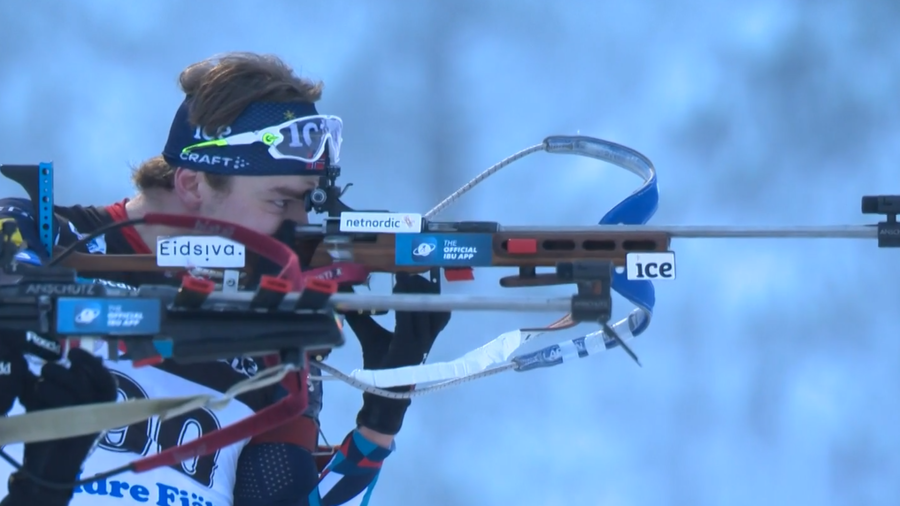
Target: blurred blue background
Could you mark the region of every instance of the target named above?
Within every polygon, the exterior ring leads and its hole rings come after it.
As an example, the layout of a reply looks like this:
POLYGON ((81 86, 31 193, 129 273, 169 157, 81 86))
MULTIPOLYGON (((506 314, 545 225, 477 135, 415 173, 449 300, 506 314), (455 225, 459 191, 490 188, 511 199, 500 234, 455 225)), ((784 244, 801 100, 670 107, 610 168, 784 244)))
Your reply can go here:
MULTIPOLYGON (((160 152, 180 96, 175 79, 184 66, 218 52, 241 50, 277 53, 303 74, 326 81, 322 111, 345 118, 344 182, 356 183, 345 198, 352 206, 423 212, 492 163, 553 133, 592 135, 630 146, 647 155, 658 167, 662 197, 654 224, 776 225, 865 223, 858 202, 864 193, 896 193, 900 131, 900 3, 892 0, 618 2, 493 0, 421 1, 224 1, 36 1, 0 3, 0 162, 12 163, 56 162, 59 204, 106 204, 130 195, 129 167, 160 152)), ((494 376, 416 400, 375 494, 374 505, 706 506, 711 505, 900 505, 900 338, 900 293, 893 270, 898 253, 877 250, 873 241, 676 240, 679 280, 657 285, 658 310, 652 325, 633 345, 645 366, 639 369, 620 351, 549 370, 494 376)), ((588 160, 539 153, 517 163, 459 201, 442 218, 492 220, 508 225, 591 225, 639 183, 630 173, 588 160)), ((458 313, 429 360, 451 359, 510 329, 550 322, 544 315, 458 313)), ((328 383, 324 427, 334 443, 351 427, 362 397, 347 386, 328 383)), ((475 282, 446 288, 451 293, 510 294, 496 283, 505 272, 479 271, 475 282)), ((352 339, 331 361, 346 371, 360 365, 359 346, 352 339)), ((513 294, 569 294, 568 288, 516 290, 513 294)), ((20 195, 20 189, 0 180, 0 195, 20 195)), ((386 276, 372 290, 387 290, 386 276)))

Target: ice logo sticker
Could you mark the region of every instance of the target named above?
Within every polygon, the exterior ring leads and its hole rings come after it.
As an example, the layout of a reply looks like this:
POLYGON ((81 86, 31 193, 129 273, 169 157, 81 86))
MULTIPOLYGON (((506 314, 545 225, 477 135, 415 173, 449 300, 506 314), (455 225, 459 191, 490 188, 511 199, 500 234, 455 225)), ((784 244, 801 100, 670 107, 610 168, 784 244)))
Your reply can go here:
POLYGON ((422 261, 428 261, 438 246, 436 238, 427 237, 412 243, 415 245, 412 251, 412 255, 415 260, 422 261))
POLYGON ((632 252, 627 254, 626 259, 627 280, 676 280, 675 254, 672 252, 652 252, 642 253, 632 252))

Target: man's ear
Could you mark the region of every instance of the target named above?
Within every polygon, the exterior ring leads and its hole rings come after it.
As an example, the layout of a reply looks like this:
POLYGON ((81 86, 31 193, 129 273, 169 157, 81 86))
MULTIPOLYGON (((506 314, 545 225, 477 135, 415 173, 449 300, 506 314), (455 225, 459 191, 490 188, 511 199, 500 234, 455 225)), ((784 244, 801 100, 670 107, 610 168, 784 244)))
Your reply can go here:
POLYGON ((200 172, 183 168, 176 168, 173 181, 175 193, 187 209, 192 211, 196 211, 200 209, 202 202, 201 184, 202 180, 202 175, 200 172))

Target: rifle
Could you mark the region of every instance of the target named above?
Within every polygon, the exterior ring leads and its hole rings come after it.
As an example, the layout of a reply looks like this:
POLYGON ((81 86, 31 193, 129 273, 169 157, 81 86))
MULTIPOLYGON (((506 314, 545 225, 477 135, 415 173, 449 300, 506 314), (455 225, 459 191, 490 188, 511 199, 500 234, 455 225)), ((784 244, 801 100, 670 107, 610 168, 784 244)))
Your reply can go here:
MULTIPOLYGON (((401 303, 402 298, 333 300, 335 309, 380 312, 390 309, 507 310, 563 309, 568 315, 541 330, 562 330, 587 321, 605 326, 612 314, 611 288, 644 310, 633 318, 628 331, 637 335, 648 326, 653 294, 652 281, 670 281, 676 278, 675 253, 670 249, 673 238, 877 238, 879 247, 900 247, 900 227, 895 220, 900 208, 900 196, 863 196, 862 213, 887 215, 887 219, 873 226, 771 227, 649 226, 645 224, 656 210, 658 195, 655 167, 647 157, 633 149, 611 142, 586 136, 551 136, 487 169, 425 214, 354 210, 341 199, 352 184, 342 187, 337 183, 341 167, 328 165, 317 189, 309 196, 307 208, 325 216, 321 224, 285 224, 276 236, 295 252, 308 277, 355 285, 366 283, 371 273, 430 273, 435 283, 440 269, 448 281, 471 280, 473 267, 516 268, 517 274, 500 278, 500 286, 510 288, 576 284, 579 292, 569 300, 548 305, 546 300, 451 298, 444 296, 435 301, 420 295, 401 303), (434 216, 493 174, 517 160, 537 152, 583 156, 615 165, 643 178, 643 185, 605 216, 600 225, 552 227, 506 226, 490 221, 436 221, 434 216), (538 272, 538 268, 552 268, 551 272, 538 272), (392 224, 379 227, 370 223, 392 224)), ((84 272, 144 272, 183 270, 183 266, 162 265, 155 255, 93 255, 70 250, 64 254, 56 247, 58 264, 84 272)), ((47 165, 0 169, 4 175, 22 184, 35 203, 50 194, 32 174, 47 170, 47 165)), ((250 252, 247 271, 252 273, 259 260, 250 252)), ((52 225, 52 213, 41 213, 41 223, 52 225)), ((635 356, 619 338, 612 339, 636 360, 635 356)), ((48 238, 47 251, 55 251, 48 238)))
MULTIPOLYGON (((798 227, 686 227, 646 226, 659 201, 655 169, 647 157, 625 146, 589 137, 553 136, 492 166, 426 214, 355 211, 340 200, 347 188, 337 185, 340 167, 327 166, 318 188, 308 199, 308 208, 326 216, 322 224, 286 224, 277 235, 285 245, 261 251, 260 244, 273 241, 227 223, 168 215, 151 215, 116 226, 144 223, 183 227, 246 243, 251 271, 261 255, 284 266, 278 276, 263 276, 256 292, 213 293, 209 284, 190 280, 180 287, 86 288, 74 273, 173 270, 151 255, 93 255, 53 246, 52 164, 0 167, 0 173, 24 186, 36 208, 42 244, 55 266, 30 269, 17 263, 8 222, 3 225, 0 263, 8 273, 25 275, 17 284, 0 287, 0 329, 29 330, 65 340, 75 335, 58 327, 77 315, 64 307, 76 296, 124 305, 140 299, 149 313, 159 312, 158 325, 135 332, 96 331, 100 338, 126 341, 126 348, 147 352, 176 360, 201 360, 229 354, 279 351, 285 366, 267 369, 220 400, 201 396, 71 408, 0 419, 0 444, 64 438, 124 426, 155 415, 170 416, 201 407, 217 408, 238 393, 278 381, 288 372, 297 370, 304 350, 341 345, 344 337, 332 322, 334 311, 399 310, 410 311, 507 310, 569 313, 548 327, 510 332, 455 361, 390 370, 341 372, 316 358, 319 368, 360 389, 389 397, 409 397, 468 380, 508 370, 523 371, 555 365, 619 346, 637 360, 625 342, 647 329, 654 302, 653 282, 676 279, 675 256, 670 247, 673 238, 822 238, 877 239, 878 247, 900 248, 900 196, 867 196, 862 199, 862 213, 887 215, 886 221, 866 226, 798 227), (643 185, 608 213, 597 226, 578 227, 506 227, 494 222, 445 222, 433 220, 436 214, 489 176, 522 157, 538 152, 586 156, 619 166, 643 178, 643 185), (367 295, 334 293, 338 283, 363 284, 371 273, 429 272, 435 282, 441 269, 448 280, 469 279, 473 267, 517 268, 519 274, 502 278, 499 284, 507 288, 576 284, 578 292, 570 298, 449 296, 445 295, 367 295), (518 346, 546 332, 569 328, 581 322, 599 323, 601 330, 576 339, 551 344, 534 353, 515 354, 518 346), (628 318, 611 325, 612 291, 616 291, 638 307, 628 318), (437 383, 403 393, 387 391, 385 386, 437 383), (150 337, 167 339, 171 345, 164 353, 150 337), (309 325, 312 330, 297 337, 299 327, 309 325), (501 363, 487 358, 502 355, 501 363), (536 272, 548 266, 553 272, 536 272)), ((293 396, 241 422, 204 437, 118 470, 138 472, 201 455, 251 435, 249 425, 261 431, 303 411, 306 396, 293 396)), ((74 246, 85 245, 93 236, 86 236, 74 246)))

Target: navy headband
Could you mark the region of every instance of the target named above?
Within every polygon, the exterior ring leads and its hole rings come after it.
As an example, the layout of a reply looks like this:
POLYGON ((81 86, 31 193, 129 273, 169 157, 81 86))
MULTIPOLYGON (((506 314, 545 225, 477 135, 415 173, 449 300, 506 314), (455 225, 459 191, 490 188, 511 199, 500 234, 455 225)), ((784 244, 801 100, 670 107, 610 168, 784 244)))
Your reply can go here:
POLYGON ((250 175, 261 176, 284 175, 323 175, 324 163, 310 163, 289 159, 276 159, 269 155, 267 146, 261 142, 248 145, 228 146, 213 146, 193 149, 188 153, 183 153, 183 148, 219 137, 259 130, 282 123, 290 119, 319 115, 314 104, 306 102, 253 102, 229 125, 223 127, 217 132, 205 132, 200 126, 191 124, 189 118, 191 98, 187 97, 179 107, 171 126, 167 142, 162 155, 169 165, 188 168, 199 171, 225 175, 250 175))

